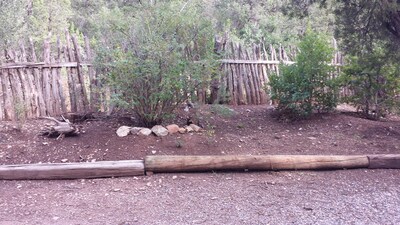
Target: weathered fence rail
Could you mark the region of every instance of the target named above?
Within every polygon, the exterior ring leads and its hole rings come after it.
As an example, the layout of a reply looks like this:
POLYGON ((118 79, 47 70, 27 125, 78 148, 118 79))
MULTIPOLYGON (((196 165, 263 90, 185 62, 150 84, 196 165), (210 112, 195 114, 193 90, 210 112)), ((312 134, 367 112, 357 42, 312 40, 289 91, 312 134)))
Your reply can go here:
POLYGON ((34 118, 44 116, 51 116, 58 115, 69 112, 86 112, 92 110, 95 105, 99 103, 97 80, 96 76, 91 66, 92 58, 88 40, 85 38, 85 43, 82 47, 78 42, 77 38, 66 32, 65 39, 65 43, 61 43, 59 37, 56 43, 50 43, 49 39, 45 40, 41 51, 37 50, 32 40, 27 49, 23 43, 18 49, 9 49, 5 51, 5 56, 6 62, 0 66, 0 120, 16 120, 24 118, 34 118))

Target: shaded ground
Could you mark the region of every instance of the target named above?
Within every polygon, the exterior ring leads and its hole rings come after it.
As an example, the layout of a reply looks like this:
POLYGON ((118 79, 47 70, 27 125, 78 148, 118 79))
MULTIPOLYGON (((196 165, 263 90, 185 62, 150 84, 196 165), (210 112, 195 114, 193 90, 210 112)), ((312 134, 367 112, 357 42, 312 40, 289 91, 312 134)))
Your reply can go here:
MULTIPOLYGON (((400 170, 345 170, 341 171, 314 171, 246 173, 159 174, 148 177, 84 180, 62 181, 0 181, 0 224, 222 224, 400 224, 400 170)), ((265 106, 233 107, 234 112, 224 108, 205 106, 200 111, 200 121, 207 130, 201 133, 169 136, 164 138, 130 136, 119 139, 114 133, 119 126, 134 122, 113 118, 81 123, 85 133, 77 137, 68 137, 62 140, 55 140, 35 135, 46 121, 37 120, 26 122, 21 132, 14 129, 15 124, 10 122, 0 122, 0 164, 61 162, 65 158, 70 162, 133 159, 140 159, 149 154, 253 154, 382 154, 391 153, 400 154, 400 118, 395 118, 385 121, 373 121, 356 117, 351 113, 336 113, 316 116, 311 120, 290 124, 277 122, 271 117, 272 110, 265 106)), ((185 120, 176 120, 183 125, 185 120)))
MULTIPOLYGON (((140 159, 149 154, 177 154, 181 155, 194 154, 198 155, 203 154, 317 154, 373 154, 400 153, 400 118, 393 118, 388 121, 373 121, 357 117, 353 113, 340 112, 316 116, 311 120, 292 123, 278 123, 271 115, 273 110, 265 106, 257 106, 235 107, 232 112, 229 108, 205 106, 199 111, 200 122, 206 130, 201 133, 197 133, 173 135, 161 138, 153 136, 143 137, 132 135, 122 138, 116 136, 115 132, 120 125, 135 125, 129 118, 107 118, 84 122, 80 124, 84 133, 76 137, 67 137, 62 140, 38 136, 36 135, 44 124, 49 122, 44 120, 36 120, 25 123, 21 131, 14 129, 16 123, 6 122, 0 122, 0 164, 61 162, 62 159, 66 159, 70 162, 89 161, 140 159)), ((183 125, 187 120, 177 118, 178 125, 183 125)))

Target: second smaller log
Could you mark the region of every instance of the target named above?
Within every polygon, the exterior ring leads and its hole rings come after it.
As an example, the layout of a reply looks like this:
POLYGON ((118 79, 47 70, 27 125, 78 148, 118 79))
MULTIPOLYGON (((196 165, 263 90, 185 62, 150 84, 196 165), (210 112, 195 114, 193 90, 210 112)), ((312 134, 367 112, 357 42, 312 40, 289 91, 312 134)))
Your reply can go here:
POLYGON ((143 160, 127 160, 123 161, 106 161, 82 163, 67 163, 45 164, 32 164, 8 165, 0 166, 0 180, 36 180, 41 179, 45 180, 52 179, 76 179, 99 178, 113 177, 136 176, 144 175, 144 165, 143 160))
POLYGON ((386 155, 372 155, 368 156, 369 162, 369 169, 400 169, 400 155, 396 154, 390 154, 386 155))

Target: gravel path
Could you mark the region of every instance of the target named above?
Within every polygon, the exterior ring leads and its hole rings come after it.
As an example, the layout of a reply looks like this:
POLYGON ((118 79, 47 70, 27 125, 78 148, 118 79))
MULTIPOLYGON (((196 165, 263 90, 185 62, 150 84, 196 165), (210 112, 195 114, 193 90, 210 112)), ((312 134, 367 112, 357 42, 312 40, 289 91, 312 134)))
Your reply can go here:
POLYGON ((172 174, 156 174, 152 176, 127 178, 84 180, 50 181, 0 181, 0 224, 126 224, 291 224, 400 224, 400 170, 341 170, 339 171, 298 171, 276 172, 172 174))

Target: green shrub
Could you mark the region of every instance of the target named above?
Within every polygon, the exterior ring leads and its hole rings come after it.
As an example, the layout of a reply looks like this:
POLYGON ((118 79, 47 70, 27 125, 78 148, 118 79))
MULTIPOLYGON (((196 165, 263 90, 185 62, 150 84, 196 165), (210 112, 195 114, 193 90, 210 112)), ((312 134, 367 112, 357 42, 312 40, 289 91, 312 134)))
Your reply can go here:
POLYGON ((279 103, 277 108, 280 113, 290 119, 299 119, 309 117, 313 111, 324 112, 334 109, 337 104, 337 89, 338 91, 337 79, 333 78, 334 71, 334 67, 330 65, 333 54, 333 49, 329 47, 329 43, 325 37, 310 30, 309 29, 299 45, 300 51, 296 59, 296 63, 291 65, 280 65, 281 70, 279 74, 274 74, 270 77, 269 88, 272 101, 275 100, 279 103))
POLYGON ((191 4, 186 5, 184 1, 166 1, 147 5, 141 10, 136 10, 136 14, 131 17, 125 17, 122 22, 116 18, 110 17, 110 29, 114 29, 118 40, 108 40, 108 48, 102 48, 103 51, 99 51, 98 58, 103 71, 107 71, 107 80, 116 93, 113 98, 118 105, 134 111, 137 115, 143 126, 151 127, 156 124, 160 124, 165 118, 171 115, 174 109, 187 99, 202 82, 208 82, 215 61, 213 57, 212 27, 210 22, 202 15, 201 5, 191 4))
POLYGON ((400 65, 393 56, 386 52, 378 46, 375 46, 375 48, 370 50, 369 52, 359 56, 349 56, 347 60, 348 64, 345 66, 343 75, 341 77, 342 83, 352 91, 351 95, 346 97, 344 101, 353 105, 362 111, 364 115, 371 119, 378 119, 385 116, 388 112, 397 111, 400 105, 400 100, 396 94, 400 93, 400 79, 399 75, 400 71, 400 65))

